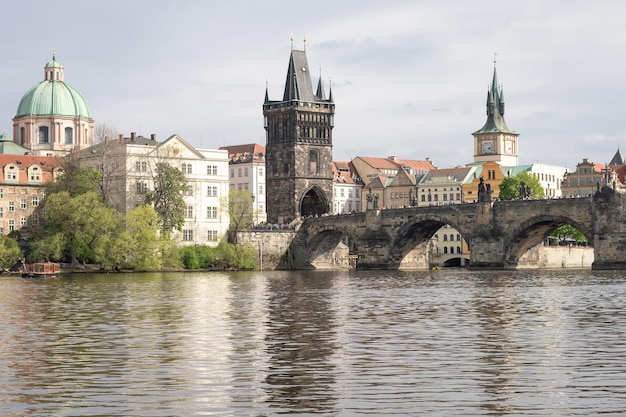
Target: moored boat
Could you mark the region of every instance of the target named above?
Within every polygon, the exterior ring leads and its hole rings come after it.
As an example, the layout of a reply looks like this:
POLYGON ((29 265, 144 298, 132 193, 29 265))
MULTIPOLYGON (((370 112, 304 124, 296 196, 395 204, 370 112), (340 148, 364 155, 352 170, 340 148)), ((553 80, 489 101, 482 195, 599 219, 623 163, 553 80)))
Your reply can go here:
POLYGON ((24 263, 22 269, 22 277, 39 277, 43 278, 48 277, 56 277, 61 274, 60 263, 44 262, 39 263, 34 263, 28 264, 24 263))

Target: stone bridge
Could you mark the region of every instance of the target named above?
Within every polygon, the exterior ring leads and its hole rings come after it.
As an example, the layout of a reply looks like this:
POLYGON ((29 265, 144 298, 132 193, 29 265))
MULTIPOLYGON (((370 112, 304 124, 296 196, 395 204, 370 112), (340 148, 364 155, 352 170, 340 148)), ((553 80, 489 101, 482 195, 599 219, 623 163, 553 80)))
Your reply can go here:
POLYGON ((470 267, 477 269, 516 269, 523 261, 523 255, 531 248, 540 244, 557 227, 568 224, 573 226, 585 235, 592 246, 595 254, 593 269, 626 269, 626 198, 606 186, 592 197, 584 198, 505 201, 398 209, 370 210, 361 213, 304 220, 278 265, 279 269, 337 268, 334 257, 339 247, 349 247, 355 255, 357 269, 425 269, 429 267, 430 239, 443 226, 447 224, 455 228, 469 244, 471 254, 470 267))

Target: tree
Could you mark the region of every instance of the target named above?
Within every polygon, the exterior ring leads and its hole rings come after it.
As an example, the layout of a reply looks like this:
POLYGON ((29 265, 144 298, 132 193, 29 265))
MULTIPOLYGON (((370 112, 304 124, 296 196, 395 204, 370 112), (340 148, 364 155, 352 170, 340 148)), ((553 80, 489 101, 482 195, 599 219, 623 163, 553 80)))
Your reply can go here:
POLYGON ((80 167, 77 160, 68 155, 63 164, 64 173, 58 177, 55 181, 46 184, 46 195, 62 192, 68 192, 69 196, 74 196, 92 191, 100 193, 100 173, 89 167, 80 167))
POLYGON ((125 244, 126 251, 125 258, 125 265, 134 270, 149 270, 160 269, 162 265, 160 254, 160 246, 158 236, 158 230, 159 218, 155 210, 150 205, 144 205, 134 208, 127 216, 126 221, 125 244))
POLYGON ((95 125, 94 132, 94 138, 96 143, 103 142, 109 140, 117 140, 119 133, 117 129, 104 123, 100 123, 95 125))
POLYGON ((499 186, 500 190, 499 198, 503 200, 512 200, 520 197, 520 186, 522 182, 529 188, 530 192, 528 196, 530 198, 541 198, 544 196, 544 192, 538 179, 527 172, 523 172, 511 177, 507 177, 503 179, 499 186))
POLYGON ((14 265, 24 256, 16 240, 13 239, 7 236, 0 236, 0 268, 7 269, 14 265))
POLYGON ((63 233, 59 232, 31 242, 30 247, 30 251, 27 257, 28 262, 60 261, 63 257, 66 241, 66 239, 63 233))
POLYGON ((228 210, 230 221, 228 232, 228 243, 237 243, 237 232, 245 230, 249 230, 253 223, 253 212, 252 205, 254 200, 251 194, 246 190, 236 190, 232 189, 229 191, 228 202, 228 210))
POLYGON ((587 239, 584 234, 574 227, 574 226, 567 224, 559 227, 551 232, 549 236, 562 242, 568 239, 572 239, 579 243, 587 242, 587 239))
POLYGON ((117 265, 112 256, 120 243, 117 237, 123 229, 123 216, 114 208, 105 206, 96 192, 91 191, 71 197, 68 191, 63 191, 48 196, 45 205, 46 220, 45 229, 48 236, 60 233, 65 237, 64 247, 67 252, 72 263, 76 265, 80 262, 94 261, 107 269, 117 265))
POLYGON ((188 191, 187 181, 183 173, 178 169, 170 165, 166 162, 158 162, 155 167, 153 178, 154 184, 154 190, 146 195, 146 203, 151 204, 158 215, 161 232, 168 236, 172 230, 182 230, 184 223, 186 205, 183 198, 184 193, 188 191))

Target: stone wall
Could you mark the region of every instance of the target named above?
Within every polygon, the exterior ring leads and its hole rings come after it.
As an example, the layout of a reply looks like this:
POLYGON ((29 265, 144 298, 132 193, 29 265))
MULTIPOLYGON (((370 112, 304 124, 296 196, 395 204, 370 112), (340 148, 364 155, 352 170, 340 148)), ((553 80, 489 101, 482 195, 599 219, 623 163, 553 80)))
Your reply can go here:
POLYGON ((517 267, 519 269, 534 269, 557 268, 591 269, 594 259, 594 249, 591 247, 582 247, 574 246, 570 247, 564 246, 547 246, 539 245, 530 249, 525 255, 521 257, 517 267))
POLYGON ((289 246, 296 235, 296 231, 254 231, 250 232, 239 232, 237 236, 239 244, 250 243, 256 248, 257 258, 257 269, 265 269, 270 270, 275 269, 280 262, 283 255, 287 253, 289 246))

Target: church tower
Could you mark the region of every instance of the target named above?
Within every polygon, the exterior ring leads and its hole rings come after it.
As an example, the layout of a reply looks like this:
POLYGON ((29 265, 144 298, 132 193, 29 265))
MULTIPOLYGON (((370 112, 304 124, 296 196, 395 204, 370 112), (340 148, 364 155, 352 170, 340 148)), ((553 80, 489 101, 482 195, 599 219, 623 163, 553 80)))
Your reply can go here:
POLYGON ((492 161, 496 162, 503 166, 518 166, 518 138, 519 134, 510 129, 507 125, 504 119, 505 104, 502 89, 498 84, 497 80, 496 63, 494 58, 494 68, 492 84, 488 91, 487 98, 487 121, 481 129, 473 133, 474 141, 474 163, 483 164, 481 163, 492 161))
POLYGON ((269 223, 288 223, 301 216, 318 216, 329 212, 332 205, 332 137, 335 107, 331 88, 327 99, 320 76, 316 92, 314 93, 305 50, 291 50, 283 98, 279 101, 269 101, 267 87, 263 106, 264 126, 266 133, 266 181, 267 217, 269 223))

